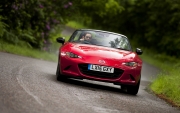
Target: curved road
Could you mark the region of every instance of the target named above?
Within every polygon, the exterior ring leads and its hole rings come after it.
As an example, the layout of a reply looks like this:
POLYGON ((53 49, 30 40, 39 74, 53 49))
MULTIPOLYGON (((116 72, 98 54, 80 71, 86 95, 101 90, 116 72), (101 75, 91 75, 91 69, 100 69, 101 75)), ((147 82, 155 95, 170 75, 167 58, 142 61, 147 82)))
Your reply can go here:
POLYGON ((129 95, 125 93, 120 90, 120 86, 113 85, 113 84, 94 81, 86 80, 78 80, 70 79, 64 82, 57 81, 55 75, 57 63, 30 58, 7 53, 0 52, 0 113, 180 113, 180 110, 175 107, 173 107, 157 97, 148 91, 147 87, 151 81, 159 71, 155 68, 145 63, 143 65, 142 75, 142 79, 139 92, 136 96, 129 95))

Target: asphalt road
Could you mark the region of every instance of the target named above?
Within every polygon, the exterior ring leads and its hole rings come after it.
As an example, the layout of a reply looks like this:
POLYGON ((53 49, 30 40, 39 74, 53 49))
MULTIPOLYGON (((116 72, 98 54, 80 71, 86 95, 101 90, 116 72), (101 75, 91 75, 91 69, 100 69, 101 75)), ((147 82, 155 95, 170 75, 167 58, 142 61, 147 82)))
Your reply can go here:
POLYGON ((159 71, 159 70, 150 65, 143 63, 142 78, 139 92, 136 96, 130 95, 125 93, 120 90, 120 86, 113 85, 113 84, 94 81, 86 80, 78 80, 70 79, 64 82, 57 81, 55 76, 57 63, 30 58, 7 53, 0 52, 0 113, 180 113, 180 110, 175 107, 173 107, 164 101, 160 99, 150 92, 147 88, 150 83, 155 76, 159 71))

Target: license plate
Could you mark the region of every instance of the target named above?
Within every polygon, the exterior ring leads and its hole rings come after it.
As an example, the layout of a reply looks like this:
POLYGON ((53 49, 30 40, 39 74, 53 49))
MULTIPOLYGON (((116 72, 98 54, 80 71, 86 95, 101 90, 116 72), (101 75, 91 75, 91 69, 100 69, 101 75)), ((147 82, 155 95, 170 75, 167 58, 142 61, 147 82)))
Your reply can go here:
POLYGON ((114 68, 112 67, 102 66, 98 65, 88 64, 88 70, 99 71, 101 72, 114 73, 114 68))

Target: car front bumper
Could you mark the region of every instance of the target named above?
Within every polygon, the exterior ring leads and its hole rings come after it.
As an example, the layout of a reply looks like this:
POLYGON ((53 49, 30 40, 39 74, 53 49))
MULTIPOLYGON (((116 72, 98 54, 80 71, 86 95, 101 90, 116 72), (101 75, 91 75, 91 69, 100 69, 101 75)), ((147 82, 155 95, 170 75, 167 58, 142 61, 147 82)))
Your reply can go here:
POLYGON ((90 63, 88 62, 84 62, 83 60, 79 59, 73 59, 62 57, 61 58, 60 63, 61 67, 60 65, 61 74, 65 76, 74 78, 87 79, 99 81, 108 82, 121 85, 121 84, 128 85, 136 85, 138 82, 140 78, 141 74, 141 66, 139 67, 134 68, 124 67, 114 67, 115 69, 115 73, 113 74, 109 74, 104 72, 100 72, 88 70, 87 65, 90 63))

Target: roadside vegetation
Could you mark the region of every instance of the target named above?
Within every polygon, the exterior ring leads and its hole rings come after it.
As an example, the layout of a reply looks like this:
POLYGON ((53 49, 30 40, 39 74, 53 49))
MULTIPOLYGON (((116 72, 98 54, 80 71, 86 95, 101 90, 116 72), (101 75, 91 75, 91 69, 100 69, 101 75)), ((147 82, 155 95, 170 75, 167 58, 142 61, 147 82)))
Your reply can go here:
MULTIPOLYGON (((65 25, 75 28, 92 28, 106 30, 121 33, 129 37, 134 47, 139 47, 143 49, 144 53, 141 57, 145 61, 163 70, 158 75, 157 79, 154 80, 150 87, 154 93, 177 106, 180 106, 180 60, 179 61, 180 55, 180 22, 179 24, 180 16, 180 1, 176 0, 167 0, 163 1, 151 0, 97 0, 90 1, 84 0, 77 0, 72 2, 68 0, 46 0, 48 1, 40 0, 16 0, 8 1, 0 1, 0 51, 12 53, 27 56, 46 60, 57 61, 57 51, 60 45, 61 44, 56 43, 56 38, 62 36, 61 33, 65 25)), ((64 36, 68 41, 69 36, 64 36)))
POLYGON ((0 41, 0 50, 1 52, 5 52, 19 55, 30 57, 44 60, 53 61, 57 61, 57 57, 58 55, 54 53, 55 54, 51 54, 48 52, 42 51, 40 50, 27 47, 23 47, 18 45, 10 44, 1 40, 0 41))
POLYGON ((153 80, 149 87, 153 93, 157 95, 159 97, 165 100, 169 103, 173 105, 173 106, 180 107, 180 81, 180 60, 174 57, 168 56, 164 54, 153 53, 153 52, 148 49, 143 49, 144 52, 142 56, 141 57, 144 61, 160 69, 161 71, 157 76, 157 78, 153 80))
POLYGON ((75 29, 84 28, 89 28, 81 23, 79 23, 75 21, 70 21, 65 25, 67 26, 75 29))

